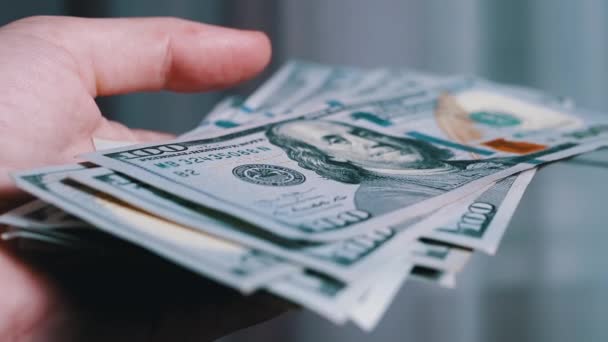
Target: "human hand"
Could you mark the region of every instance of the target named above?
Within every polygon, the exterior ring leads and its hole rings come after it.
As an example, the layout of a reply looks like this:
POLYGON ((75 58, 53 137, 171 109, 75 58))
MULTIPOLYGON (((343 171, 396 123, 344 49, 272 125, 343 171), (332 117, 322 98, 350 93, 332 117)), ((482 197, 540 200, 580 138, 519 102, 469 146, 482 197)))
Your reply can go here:
MULTIPOLYGON (((167 89, 177 91, 201 91, 229 86, 251 77, 264 68, 270 57, 270 44, 264 34, 222 28, 169 18, 127 19, 87 19, 60 17, 31 17, 0 27, 0 163, 0 210, 16 202, 20 194, 9 179, 8 172, 20 169, 75 162, 75 156, 93 150, 92 136, 113 140, 143 141, 169 138, 166 134, 132 129, 105 119, 94 101, 95 97, 133 92, 167 89)), ((122 341, 161 340, 164 335, 168 340, 191 338, 197 340, 216 337, 239 327, 267 317, 269 311, 257 305, 249 316, 244 313, 244 299, 189 274, 173 276, 174 267, 156 267, 164 262, 154 258, 147 262, 153 272, 141 273, 138 266, 117 271, 116 267, 84 264, 64 270, 45 266, 44 261, 36 267, 17 258, 0 245, 0 340, 63 341, 80 338, 122 341), (190 304, 187 318, 180 316, 186 302, 190 304), (108 315, 91 314, 100 310, 108 315), (106 332, 92 337, 91 332, 106 332), (125 284, 113 288, 107 284, 125 284), (133 314, 124 316, 125 310, 133 314)))
POLYGON ((267 37, 260 33, 223 28, 170 18, 124 19, 87 19, 63 17, 32 17, 17 21, 0 28, 0 177, 0 211, 14 202, 18 192, 7 175, 13 170, 74 162, 75 156, 93 150, 91 137, 128 141, 141 141, 168 138, 167 134, 129 129, 118 123, 106 120, 94 101, 95 97, 134 92, 166 89, 177 91, 201 91, 226 87, 252 77, 264 68, 270 58, 270 46, 267 37))

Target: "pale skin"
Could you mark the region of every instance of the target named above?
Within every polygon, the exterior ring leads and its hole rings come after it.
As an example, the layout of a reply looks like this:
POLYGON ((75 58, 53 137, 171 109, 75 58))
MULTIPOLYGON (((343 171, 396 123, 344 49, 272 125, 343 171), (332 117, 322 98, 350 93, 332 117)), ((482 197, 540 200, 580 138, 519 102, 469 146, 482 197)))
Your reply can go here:
MULTIPOLYGON (((171 138, 165 133, 135 130, 105 119, 94 101, 95 97, 141 91, 170 90, 182 92, 203 91, 228 87, 253 77, 267 65, 271 52, 269 41, 263 33, 230 29, 171 18, 121 19, 86 19, 62 17, 32 17, 17 21, 0 28, 0 158, 0 212, 16 205, 27 197, 15 188, 9 176, 10 171, 77 162, 76 156, 93 150, 92 137, 125 141, 150 141, 171 138)), ((248 302, 243 298, 151 256, 142 257, 143 261, 130 266, 118 259, 113 266, 97 260, 95 264, 71 263, 68 270, 38 262, 26 262, 0 243, 0 341, 69 341, 74 340, 151 341, 178 340, 183 341, 212 339, 272 316, 282 310, 265 299, 254 298, 248 302)))

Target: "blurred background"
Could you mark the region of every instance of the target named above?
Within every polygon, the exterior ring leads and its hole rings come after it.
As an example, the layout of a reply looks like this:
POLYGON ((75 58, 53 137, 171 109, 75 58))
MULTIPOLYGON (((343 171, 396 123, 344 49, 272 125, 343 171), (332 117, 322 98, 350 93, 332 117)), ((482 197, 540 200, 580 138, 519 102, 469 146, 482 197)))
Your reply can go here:
MULTIPOLYGON (((581 105, 604 110, 608 108, 608 3, 603 0, 506 0, 377 0, 372 3, 364 0, 282 0, 206 0, 131 0, 127 1, 109 0, 24 0, 9 2, 5 0, 0 12, 0 24, 30 15, 57 14, 97 17, 148 16, 177 16, 210 23, 265 31, 272 39, 274 51, 273 61, 266 74, 258 78, 257 83, 289 58, 301 58, 328 63, 364 66, 405 66, 438 72, 474 74, 497 81, 537 87, 561 95, 570 95, 581 105)), ((98 100, 107 115, 136 127, 163 129, 179 133, 193 127, 223 94, 139 94, 98 100)), ((246 93, 255 87, 255 81, 231 92, 246 93)))
MULTIPOLYGON (((229 92, 246 94, 289 58, 303 58, 320 62, 364 66, 405 66, 437 72, 474 74, 497 81, 529 86, 572 97, 578 105, 608 112, 608 2, 604 0, 377 0, 373 1, 355 0, 236 0, 214 1, 186 0, 128 0, 58 0, 5 2, 0 11, 0 24, 30 15, 55 14, 98 17, 147 16, 177 16, 214 24, 263 30, 271 37, 274 49, 273 61, 266 73, 257 79, 229 92)), ((539 341, 608 341, 608 271, 606 266, 607 216, 602 198, 608 191, 608 153, 603 152, 596 163, 564 162, 544 168, 529 188, 496 257, 476 256, 460 276, 457 290, 446 290, 411 281, 403 288, 379 327, 370 335, 351 327, 336 327, 307 312, 291 312, 269 322, 223 338, 225 342, 280 340, 305 341, 539 341)), ((183 132, 195 126, 205 114, 225 93, 192 94, 142 93, 97 100, 106 115, 135 127, 183 132)))

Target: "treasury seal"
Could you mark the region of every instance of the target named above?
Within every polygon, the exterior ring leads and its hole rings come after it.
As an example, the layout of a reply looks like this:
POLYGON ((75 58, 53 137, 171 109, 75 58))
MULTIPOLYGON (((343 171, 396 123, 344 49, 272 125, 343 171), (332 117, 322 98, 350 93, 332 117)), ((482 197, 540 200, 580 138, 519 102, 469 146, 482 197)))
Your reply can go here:
POLYGON ((280 166, 265 164, 246 164, 235 167, 232 171, 233 175, 242 180, 254 184, 268 186, 290 186, 304 183, 306 179, 302 173, 292 169, 280 166))

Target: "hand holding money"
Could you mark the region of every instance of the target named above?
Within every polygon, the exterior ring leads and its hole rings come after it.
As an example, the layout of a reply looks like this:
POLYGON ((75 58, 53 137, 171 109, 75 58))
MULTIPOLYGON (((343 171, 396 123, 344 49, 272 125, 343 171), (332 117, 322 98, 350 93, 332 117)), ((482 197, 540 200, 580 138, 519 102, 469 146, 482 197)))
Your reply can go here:
MULTIPOLYGON (((300 305, 339 325, 350 321, 365 331, 374 329, 406 279, 417 279, 447 287, 455 286, 456 276, 475 250, 494 255, 519 202, 537 169, 544 164, 597 149, 608 144, 608 123, 597 113, 574 106, 569 100, 532 89, 503 85, 469 76, 445 76, 401 68, 363 68, 324 65, 305 61, 290 61, 247 98, 230 97, 219 103, 197 127, 176 139, 133 145, 133 139, 105 135, 92 138, 97 151, 80 156, 88 163, 70 163, 44 167, 11 173, 16 185, 39 199, 0 216, 0 224, 6 226, 0 237, 4 241, 35 242, 64 248, 68 255, 103 255, 110 245, 112 258, 137 246, 194 273, 248 295, 266 294, 300 305)), ((218 85, 209 67, 174 53, 161 83, 139 85, 137 79, 110 91, 88 92, 108 94, 142 88, 201 89, 218 85)), ((267 60, 261 57, 253 66, 245 62, 241 75, 222 75, 234 80, 252 74, 267 60)), ((105 90, 106 74, 100 74, 96 85, 105 90)), ((172 50, 181 45, 172 40, 172 50)))
POLYGON ((201 91, 227 87, 252 77, 264 68, 270 56, 270 47, 267 39, 263 34, 224 28, 169 18, 129 19, 86 19, 62 17, 31 17, 14 22, 0 29, 0 72, 2 76, 0 110, 0 208, 9 206, 17 192, 8 177, 10 171, 39 166, 75 162, 78 155, 93 150, 91 137, 137 142, 168 139, 168 134, 130 129, 116 122, 105 120, 94 101, 95 97, 134 92, 166 89, 183 92, 201 91))
MULTIPOLYGON (((75 163, 78 155, 93 150, 92 137, 136 142, 169 139, 168 134, 129 129, 116 122, 106 120, 101 114, 93 98, 101 96, 148 90, 200 91, 227 87, 251 77, 264 67, 269 59, 270 49, 267 39, 260 33, 241 31, 168 18, 140 19, 88 19, 52 17, 36 17, 21 20, 0 28, 0 118, 0 212, 17 204, 22 195, 9 178, 9 172, 44 165, 75 163)), ((70 313, 72 303, 58 296, 54 282, 12 256, 0 244, 0 276, 2 287, 0 294, 0 340, 27 339, 52 341, 51 333, 68 331, 82 321, 60 315, 70 313)), ((120 302, 124 296, 108 299, 116 304, 115 310, 121 311, 120 302)), ((91 297, 102 289, 89 287, 91 297)), ((213 324, 205 324, 203 329, 209 329, 210 337, 213 324)), ((165 310, 151 305, 149 310, 165 310)), ((105 276, 112 277, 113 273, 105 271, 105 276)), ((207 332, 198 330, 197 337, 207 332)), ((143 287, 156 285, 138 283, 143 287)), ((244 317, 241 324, 249 324, 244 317)), ((171 298, 174 294, 162 294, 171 298)))

